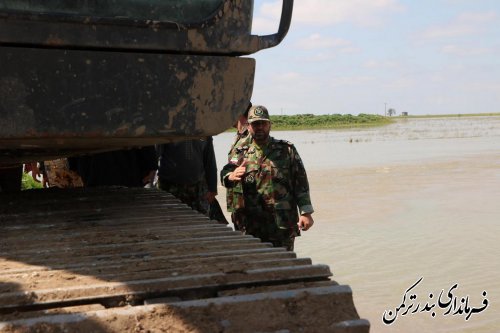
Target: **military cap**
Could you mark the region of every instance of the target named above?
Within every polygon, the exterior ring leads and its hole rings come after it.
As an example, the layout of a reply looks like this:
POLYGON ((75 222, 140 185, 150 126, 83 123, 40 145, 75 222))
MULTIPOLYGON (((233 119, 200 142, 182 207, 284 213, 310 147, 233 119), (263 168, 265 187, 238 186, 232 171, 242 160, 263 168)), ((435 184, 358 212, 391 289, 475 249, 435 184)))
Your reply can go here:
POLYGON ((266 107, 260 105, 256 105, 251 107, 248 114, 248 123, 251 123, 257 121, 270 121, 270 119, 268 111, 266 107))

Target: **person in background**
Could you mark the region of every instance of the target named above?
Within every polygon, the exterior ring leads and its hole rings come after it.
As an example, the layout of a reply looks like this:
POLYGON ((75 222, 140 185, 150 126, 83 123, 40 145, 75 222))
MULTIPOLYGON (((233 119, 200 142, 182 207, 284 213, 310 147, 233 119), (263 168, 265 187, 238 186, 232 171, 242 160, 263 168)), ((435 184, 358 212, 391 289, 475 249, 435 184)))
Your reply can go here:
MULTIPOLYGON (((230 162, 231 156, 237 156, 235 148, 242 146, 249 140, 248 123, 247 118, 249 110, 253 106, 250 101, 249 104, 245 112, 241 114, 236 122, 233 127, 236 128, 236 134, 230 149, 228 153, 228 163, 230 162)), ((235 230, 239 230, 235 220, 235 203, 239 200, 240 194, 233 191, 233 188, 226 188, 226 199, 227 211, 231 213, 231 219, 233 223, 235 230)))
POLYGON ((229 152, 228 157, 231 155, 232 151, 235 146, 239 146, 243 140, 247 139, 248 135, 249 135, 248 126, 248 118, 247 120, 249 110, 252 106, 252 102, 249 102, 249 104, 245 112, 240 115, 237 121, 233 127, 237 130, 233 143, 229 152))
POLYGON ((234 210, 235 221, 241 231, 259 238, 263 241, 272 243, 276 247, 285 247, 289 252, 293 250, 295 237, 299 236, 301 231, 307 231, 313 224, 312 212, 314 212, 310 197, 307 175, 301 159, 294 145, 288 141, 278 140, 270 136, 271 123, 268 111, 264 106, 252 106, 248 115, 249 131, 251 139, 244 145, 234 148, 234 155, 230 156, 229 162, 221 172, 221 181, 226 188, 232 188, 234 193, 238 194, 238 201, 234 202, 234 210))
POLYGON ((192 208, 208 216, 210 205, 214 203, 217 192, 217 169, 212 136, 207 138, 182 141, 158 145, 157 150, 159 157, 158 182, 159 188, 170 193, 192 208))

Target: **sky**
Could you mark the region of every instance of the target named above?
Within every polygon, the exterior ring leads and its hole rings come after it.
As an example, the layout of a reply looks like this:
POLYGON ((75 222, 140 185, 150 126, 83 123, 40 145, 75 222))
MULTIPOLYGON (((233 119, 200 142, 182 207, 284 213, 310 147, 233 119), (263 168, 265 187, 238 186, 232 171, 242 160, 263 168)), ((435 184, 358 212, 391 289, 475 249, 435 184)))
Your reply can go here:
MULTIPOLYGON (((288 115, 308 113, 317 114, 383 114, 390 108, 395 109, 397 115, 406 112, 411 115, 485 113, 500 112, 500 1, 494 0, 295 0, 292 22, 288 35, 280 45, 251 55, 257 63, 252 103, 266 105, 271 113, 288 115)), ((255 0, 252 33, 259 36, 277 32, 282 2, 271 0, 255 0)))

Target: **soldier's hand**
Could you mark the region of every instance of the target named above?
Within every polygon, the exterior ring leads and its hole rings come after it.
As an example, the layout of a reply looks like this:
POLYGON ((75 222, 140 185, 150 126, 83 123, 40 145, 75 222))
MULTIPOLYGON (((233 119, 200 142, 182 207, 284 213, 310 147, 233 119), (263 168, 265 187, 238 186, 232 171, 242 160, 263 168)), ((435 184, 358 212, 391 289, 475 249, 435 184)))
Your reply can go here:
POLYGON ((299 219, 298 226, 300 230, 305 231, 306 231, 312 227, 314 223, 314 221, 311 214, 304 214, 299 217, 299 219))
POLYGON ((243 161, 241 165, 236 168, 233 172, 229 174, 229 177, 228 177, 230 181, 240 181, 244 175, 246 171, 246 161, 247 160, 243 161))

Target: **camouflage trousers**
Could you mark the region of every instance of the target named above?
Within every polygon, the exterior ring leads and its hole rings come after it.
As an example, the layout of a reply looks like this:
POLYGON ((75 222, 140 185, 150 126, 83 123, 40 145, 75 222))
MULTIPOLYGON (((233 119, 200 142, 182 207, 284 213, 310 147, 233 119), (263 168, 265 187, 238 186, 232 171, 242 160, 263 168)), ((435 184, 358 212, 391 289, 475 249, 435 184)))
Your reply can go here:
POLYGON ((166 191, 170 193, 176 197, 182 202, 186 204, 190 207, 205 215, 208 215, 209 208, 209 204, 205 197, 207 191, 207 187, 204 182, 200 182, 193 184, 186 185, 184 184, 177 184, 166 181, 160 178, 158 181, 158 187, 162 190, 166 191))
POLYGON ((294 251, 294 245, 295 237, 291 235, 288 230, 282 230, 277 228, 273 215, 268 213, 261 214, 247 215, 240 211, 236 211, 231 216, 236 229, 247 235, 251 235, 258 238, 263 242, 271 243, 275 247, 285 247, 287 251, 294 251))

